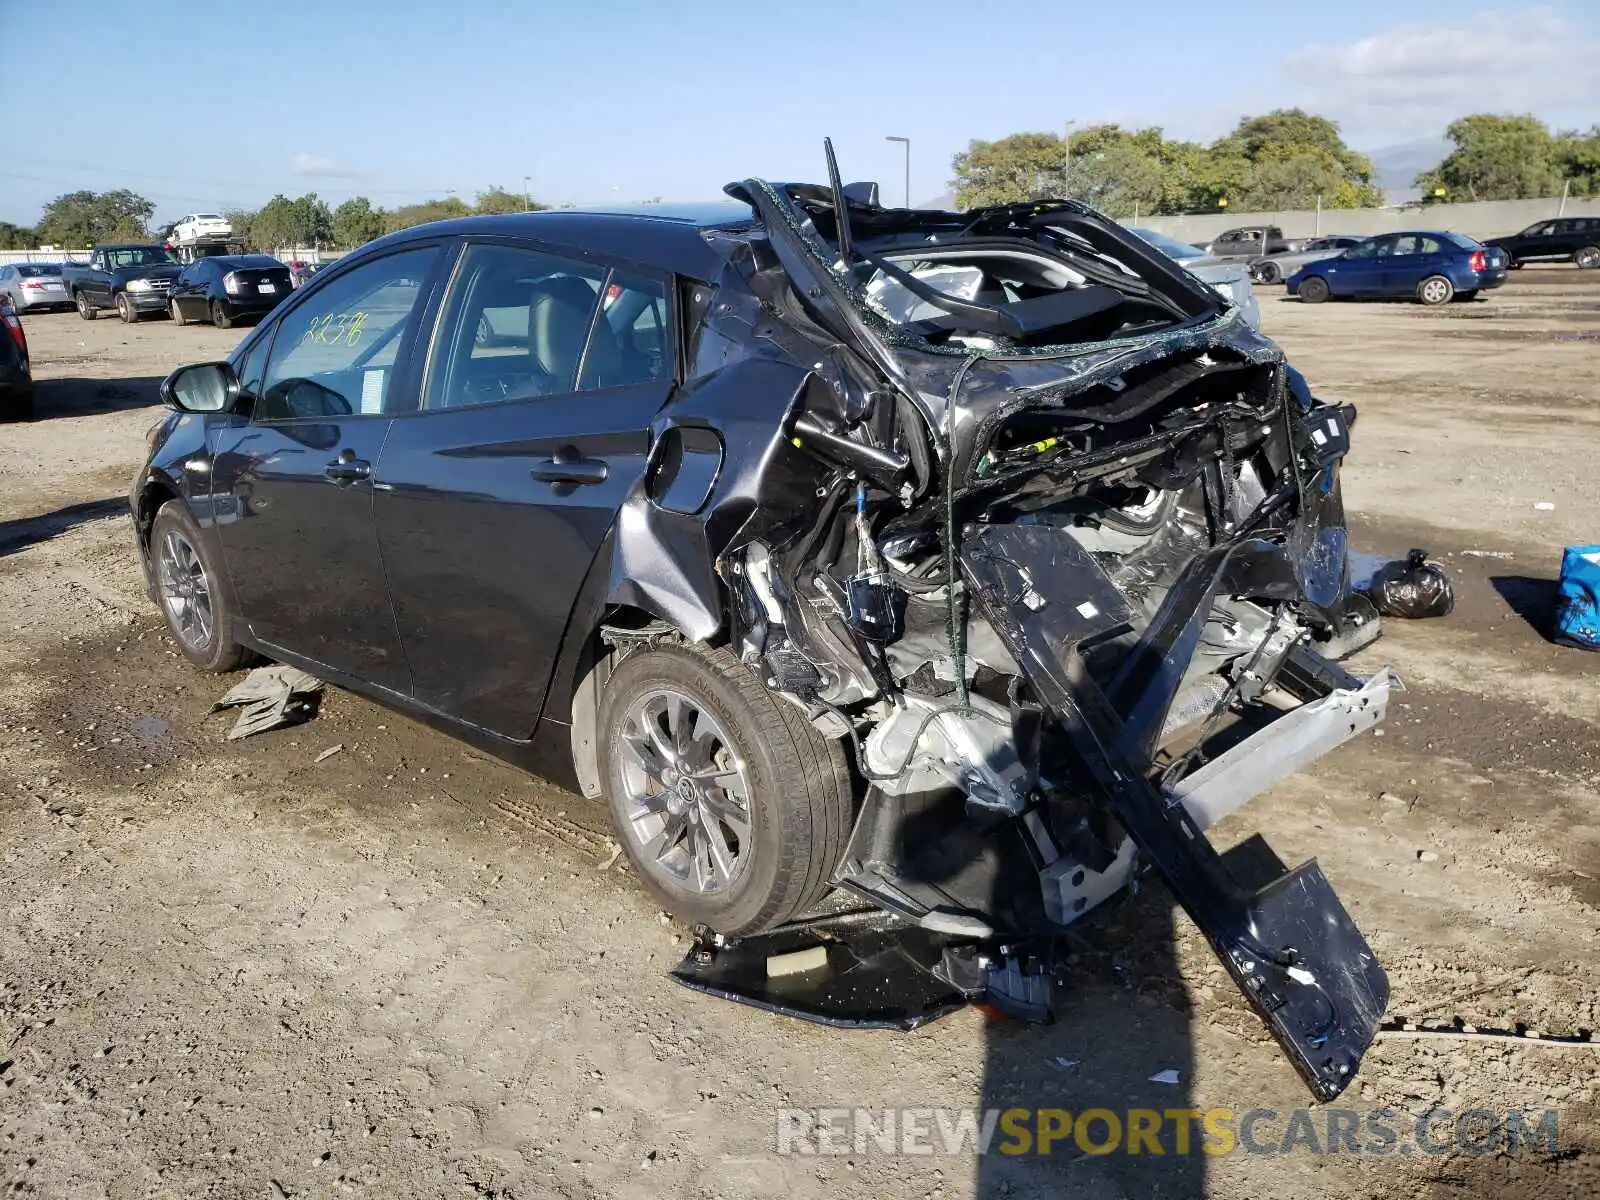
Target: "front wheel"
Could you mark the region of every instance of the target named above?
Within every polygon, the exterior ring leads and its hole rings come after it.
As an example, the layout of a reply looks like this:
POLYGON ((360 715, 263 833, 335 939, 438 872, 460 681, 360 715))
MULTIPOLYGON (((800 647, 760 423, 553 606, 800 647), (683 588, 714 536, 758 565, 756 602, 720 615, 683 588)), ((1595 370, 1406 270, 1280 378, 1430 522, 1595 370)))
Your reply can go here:
POLYGON ((1276 284, 1281 282, 1282 276, 1280 267, 1276 263, 1262 262, 1256 269, 1257 279, 1264 284, 1276 284))
POLYGON ((1449 279, 1443 276, 1435 275, 1426 278, 1419 283, 1416 290, 1416 296, 1424 305, 1436 306, 1448 303, 1454 295, 1455 289, 1449 279))
POLYGON ((1573 260, 1578 269, 1589 269, 1600 268, 1600 247, 1586 246, 1575 252, 1573 260))
POLYGON ((751 933, 777 925, 814 905, 825 893, 848 838, 853 810, 850 777, 839 743, 823 739, 801 712, 768 693, 752 671, 726 650, 687 645, 665 645, 628 654, 613 671, 602 693, 597 733, 602 781, 613 821, 632 868, 659 903, 678 918, 729 934, 751 933))
POLYGON ((203 670, 220 673, 237 669, 253 656, 235 640, 238 624, 220 587, 220 575, 210 557, 195 521, 180 500, 169 501, 160 508, 152 525, 149 550, 155 570, 159 598, 168 628, 186 659, 203 670))
POLYGON ((1330 296, 1330 289, 1326 281, 1320 277, 1312 276, 1302 281, 1296 289, 1296 293, 1303 302, 1316 304, 1326 301, 1330 296))
POLYGON ((118 314, 122 321, 127 324, 137 323, 140 313, 130 300, 126 293, 119 293, 116 298, 116 306, 118 314))
POLYGON ((83 320, 89 321, 96 320, 98 316, 98 309, 81 290, 74 295, 74 303, 78 313, 83 320))

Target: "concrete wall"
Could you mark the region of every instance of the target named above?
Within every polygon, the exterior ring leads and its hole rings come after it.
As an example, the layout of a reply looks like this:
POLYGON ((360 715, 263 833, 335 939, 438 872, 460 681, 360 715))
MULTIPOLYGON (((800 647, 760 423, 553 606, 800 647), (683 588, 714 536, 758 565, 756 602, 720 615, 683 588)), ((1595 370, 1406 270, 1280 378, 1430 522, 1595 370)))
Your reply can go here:
POLYGON ((1600 216, 1600 199, 1567 199, 1563 213, 1560 198, 1535 200, 1444 204, 1415 208, 1323 210, 1319 219, 1316 211, 1294 211, 1259 213, 1229 212, 1200 215, 1142 217, 1135 223, 1190 243, 1204 245, 1229 228, 1258 225, 1278 225, 1287 237, 1306 237, 1317 233, 1367 235, 1418 229, 1444 229, 1480 238, 1516 233, 1536 221, 1559 216, 1600 216))

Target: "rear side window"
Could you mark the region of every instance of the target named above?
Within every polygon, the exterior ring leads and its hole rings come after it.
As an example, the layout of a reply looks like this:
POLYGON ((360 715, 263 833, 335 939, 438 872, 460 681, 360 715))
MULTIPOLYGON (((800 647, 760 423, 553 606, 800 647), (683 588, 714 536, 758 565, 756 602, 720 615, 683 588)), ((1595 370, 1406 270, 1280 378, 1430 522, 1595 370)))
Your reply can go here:
POLYGON ((456 272, 428 369, 423 405, 428 410, 510 402, 649 382, 673 375, 675 346, 665 285, 658 280, 527 248, 484 244, 469 246, 456 272))
POLYGON ((579 390, 624 386, 664 379, 672 372, 672 345, 665 288, 659 281, 614 271, 607 282, 600 318, 596 323, 579 381, 579 390))
POLYGON ((306 419, 380 414, 389 411, 391 378, 406 329, 412 323, 437 249, 426 247, 388 255, 352 269, 285 314, 275 330, 255 417, 261 420, 306 419))

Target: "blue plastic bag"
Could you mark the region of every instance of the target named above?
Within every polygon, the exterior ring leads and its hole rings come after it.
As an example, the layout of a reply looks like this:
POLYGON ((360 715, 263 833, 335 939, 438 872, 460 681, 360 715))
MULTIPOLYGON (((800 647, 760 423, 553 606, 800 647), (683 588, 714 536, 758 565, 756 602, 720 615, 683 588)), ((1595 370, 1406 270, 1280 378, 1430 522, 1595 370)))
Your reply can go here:
POLYGON ((1563 556, 1556 607, 1556 642, 1585 649, 1600 651, 1600 545, 1566 547, 1563 556))

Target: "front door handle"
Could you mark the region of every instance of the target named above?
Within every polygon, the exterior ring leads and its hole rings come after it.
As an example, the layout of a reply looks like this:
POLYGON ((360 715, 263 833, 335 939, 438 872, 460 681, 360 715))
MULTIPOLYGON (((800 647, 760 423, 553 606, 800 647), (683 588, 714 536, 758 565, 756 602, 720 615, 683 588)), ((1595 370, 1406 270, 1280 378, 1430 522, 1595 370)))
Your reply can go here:
POLYGON ((576 451, 564 449, 548 460, 538 463, 529 471, 534 480, 554 484, 591 485, 604 482, 608 474, 608 463, 603 459, 592 459, 580 457, 576 451))
POLYGON ((336 459, 327 464, 323 473, 328 480, 342 486, 370 478, 372 471, 371 463, 354 457, 354 452, 346 450, 336 459))

